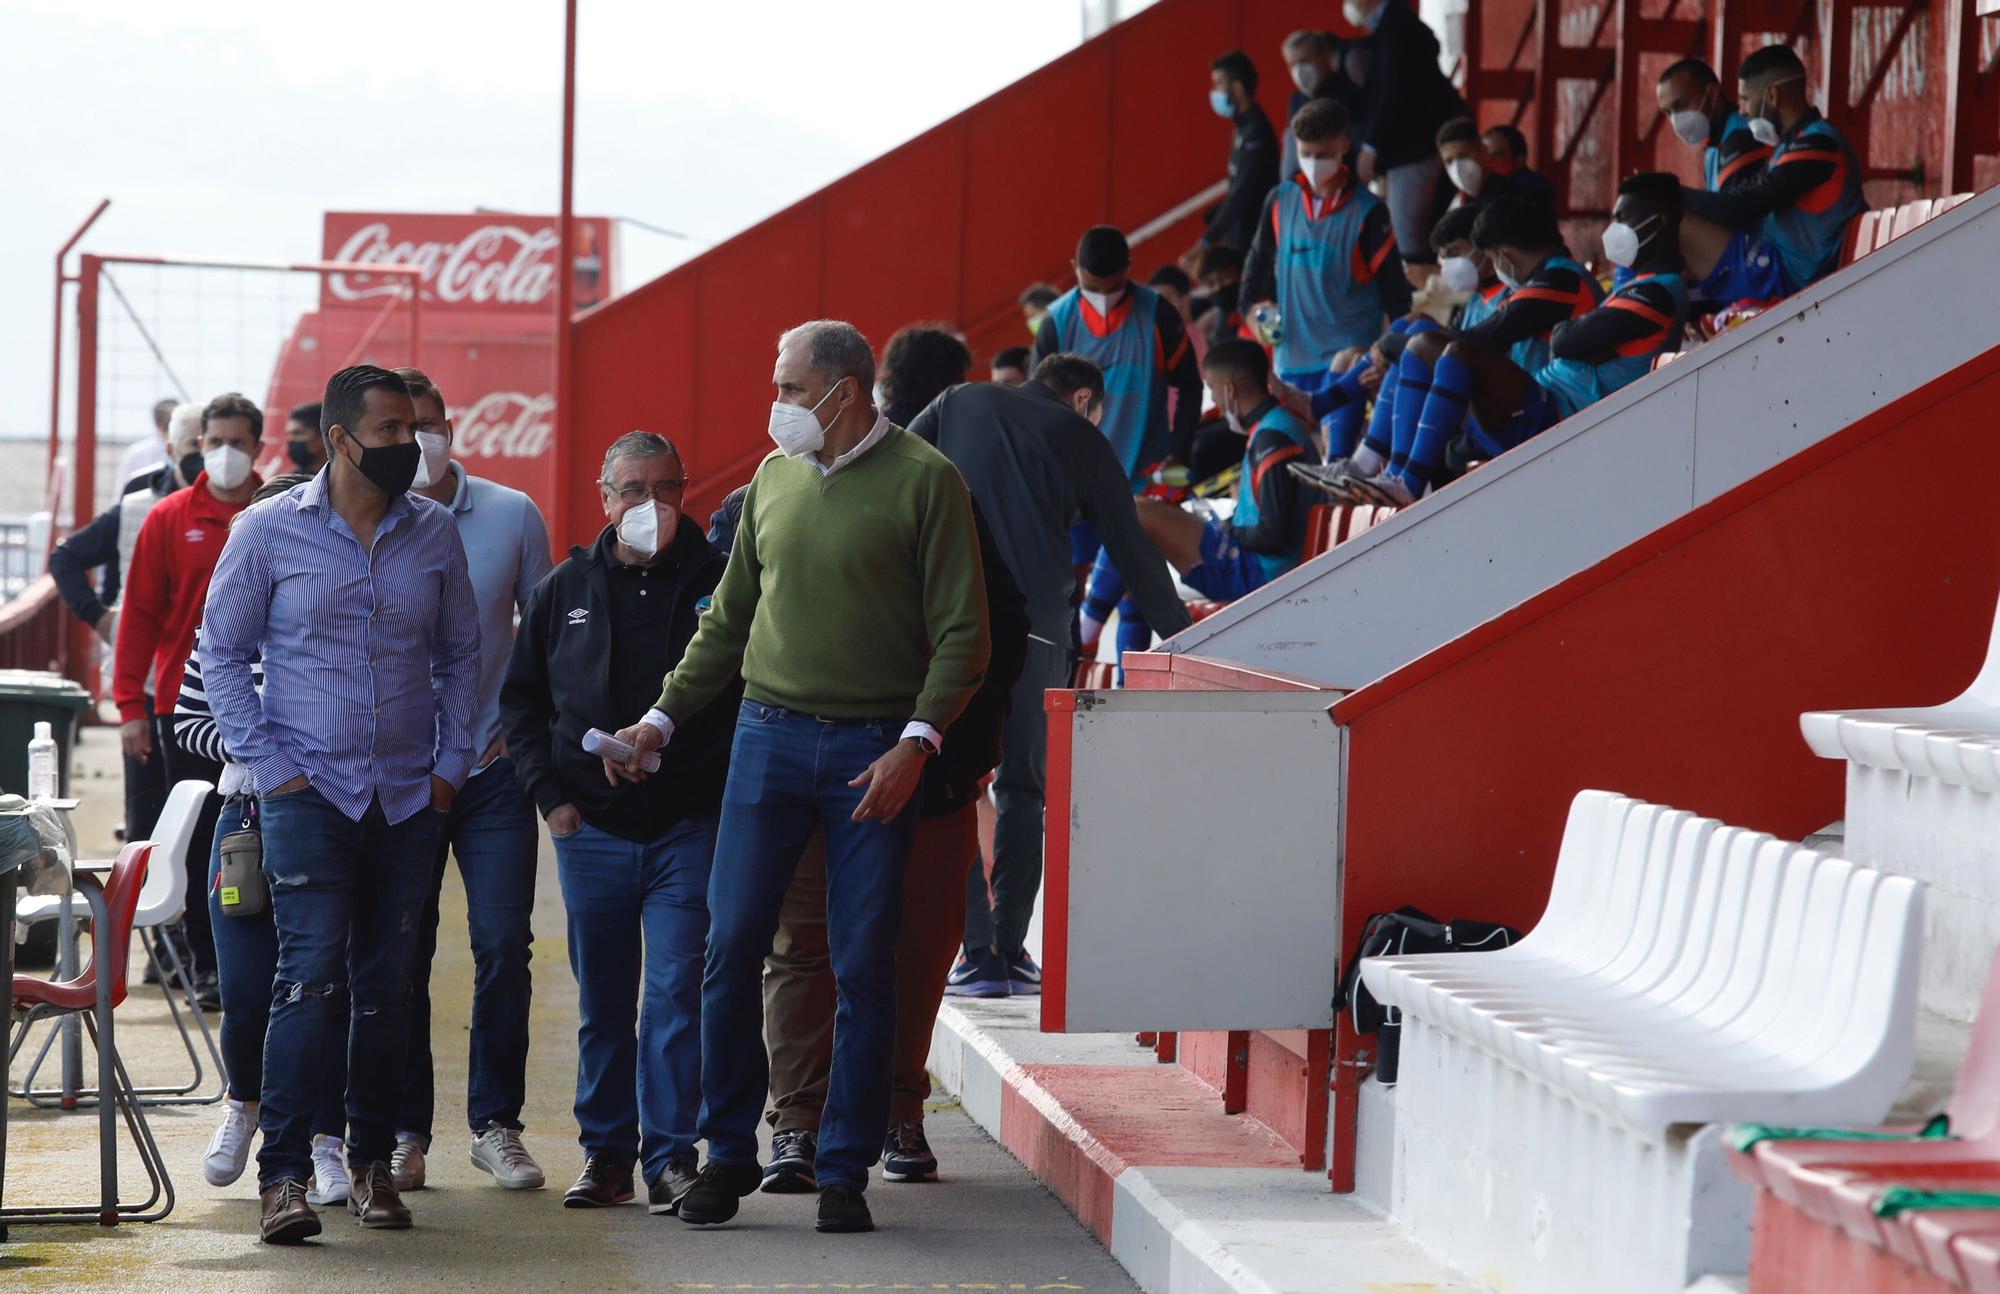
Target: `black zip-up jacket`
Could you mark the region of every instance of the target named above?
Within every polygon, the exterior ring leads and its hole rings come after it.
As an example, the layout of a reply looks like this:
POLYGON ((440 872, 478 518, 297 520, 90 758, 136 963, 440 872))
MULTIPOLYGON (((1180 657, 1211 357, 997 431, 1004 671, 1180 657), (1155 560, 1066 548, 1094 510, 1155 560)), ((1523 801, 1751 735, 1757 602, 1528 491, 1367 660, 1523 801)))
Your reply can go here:
POLYGON ((1277 137, 1263 108, 1253 101, 1249 107, 1234 116, 1234 131, 1227 167, 1228 188, 1223 199, 1204 214, 1205 228, 1200 241, 1203 245, 1223 244, 1243 252, 1256 232, 1256 222, 1262 201, 1278 181, 1280 152, 1277 137))
POLYGON ((695 633, 703 606, 721 579, 726 560, 692 520, 682 516, 671 549, 656 570, 673 609, 669 632, 652 643, 660 657, 645 695, 613 696, 612 659, 613 621, 609 581, 615 531, 608 525, 589 549, 577 547, 535 589, 522 616, 501 694, 502 723, 519 782, 543 815, 564 802, 574 805, 589 825, 640 843, 655 840, 683 819, 714 817, 719 811, 742 688, 740 679, 677 728, 661 753, 661 770, 638 785, 608 786, 599 757, 584 752, 580 740, 592 726, 612 733, 632 723, 655 702, 659 680, 676 665, 695 633))
POLYGON ((61 599, 75 616, 93 629, 117 600, 123 573, 120 568, 119 545, 123 497, 141 489, 151 489, 160 499, 179 487, 169 466, 150 474, 134 477, 121 492, 119 500, 52 550, 46 565, 61 599), (98 588, 91 587, 89 571, 101 568, 102 574, 98 588))
POLYGON ((973 510, 985 580, 991 656, 982 683, 947 733, 939 756, 928 763, 916 795, 918 817, 939 817, 955 811, 979 797, 981 780, 1000 763, 1003 729, 1011 711, 1012 693, 1024 666, 1029 624, 1025 597, 1009 570, 975 496, 973 510))
POLYGON ((1436 36, 1411 5, 1401 0, 1389 0, 1373 33, 1365 40, 1370 56, 1366 85, 1362 86, 1363 107, 1353 135, 1357 142, 1375 148, 1379 172, 1434 156, 1436 130, 1447 121, 1469 114, 1466 104, 1439 67, 1440 47, 1436 36))

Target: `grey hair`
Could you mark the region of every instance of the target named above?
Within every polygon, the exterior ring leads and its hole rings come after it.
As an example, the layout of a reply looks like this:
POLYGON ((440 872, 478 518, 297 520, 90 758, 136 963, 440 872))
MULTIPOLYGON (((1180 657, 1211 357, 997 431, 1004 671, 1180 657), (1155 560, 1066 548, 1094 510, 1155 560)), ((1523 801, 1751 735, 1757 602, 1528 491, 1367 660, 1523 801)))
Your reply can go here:
POLYGON ((843 378, 853 377, 864 398, 870 397, 875 382, 875 360, 871 347, 862 333, 851 324, 836 320, 816 320, 796 326, 781 335, 777 345, 781 352, 796 343, 807 345, 807 363, 809 368, 826 379, 829 385, 843 378))
POLYGON ((205 404, 200 402, 184 402, 176 405, 169 417, 167 436, 170 443, 188 430, 201 428, 205 404))
POLYGON ((644 459, 672 455, 678 463, 682 461, 677 447, 667 438, 656 433, 642 430, 633 430, 612 441, 605 454, 600 476, 600 484, 612 485, 611 470, 614 462, 621 458, 632 457, 644 459))

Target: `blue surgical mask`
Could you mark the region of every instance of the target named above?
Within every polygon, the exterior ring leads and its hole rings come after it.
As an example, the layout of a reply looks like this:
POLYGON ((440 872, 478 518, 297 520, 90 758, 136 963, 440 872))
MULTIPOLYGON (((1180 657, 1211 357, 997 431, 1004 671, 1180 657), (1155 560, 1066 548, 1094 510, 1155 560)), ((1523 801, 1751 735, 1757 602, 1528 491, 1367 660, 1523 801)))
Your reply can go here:
POLYGON ((1227 119, 1234 118, 1234 108, 1227 91, 1222 89, 1212 89, 1209 94, 1209 100, 1213 111, 1220 117, 1227 119))

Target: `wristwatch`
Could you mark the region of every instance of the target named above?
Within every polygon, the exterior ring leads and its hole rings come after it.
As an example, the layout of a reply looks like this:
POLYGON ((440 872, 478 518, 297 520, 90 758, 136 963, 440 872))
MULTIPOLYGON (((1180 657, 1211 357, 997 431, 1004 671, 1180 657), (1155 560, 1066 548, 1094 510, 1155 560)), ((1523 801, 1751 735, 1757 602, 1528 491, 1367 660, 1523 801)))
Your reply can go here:
POLYGON ((934 758, 938 757, 941 749, 927 737, 913 734, 904 739, 914 742, 927 757, 934 758))

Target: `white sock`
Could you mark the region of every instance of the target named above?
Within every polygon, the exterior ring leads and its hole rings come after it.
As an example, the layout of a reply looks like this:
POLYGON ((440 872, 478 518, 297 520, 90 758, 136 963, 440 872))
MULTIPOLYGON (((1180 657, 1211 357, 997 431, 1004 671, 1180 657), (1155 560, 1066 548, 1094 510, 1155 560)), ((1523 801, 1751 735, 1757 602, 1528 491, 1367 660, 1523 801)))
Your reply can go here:
POLYGON ((1356 450, 1350 458, 1350 474, 1358 478, 1372 477, 1380 473, 1387 465, 1386 459, 1378 452, 1364 442, 1356 450))

